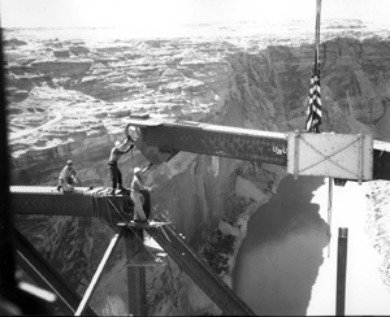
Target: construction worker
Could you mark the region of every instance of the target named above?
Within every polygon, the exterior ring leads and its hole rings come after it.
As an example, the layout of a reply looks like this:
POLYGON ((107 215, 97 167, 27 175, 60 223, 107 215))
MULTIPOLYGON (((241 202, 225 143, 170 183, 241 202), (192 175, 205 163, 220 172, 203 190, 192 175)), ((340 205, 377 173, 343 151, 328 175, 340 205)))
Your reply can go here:
POLYGON ((117 165, 118 161, 122 155, 127 153, 135 146, 131 141, 133 140, 129 136, 121 143, 120 141, 116 141, 114 147, 112 148, 108 162, 109 168, 109 172, 112 182, 112 189, 110 193, 111 195, 115 195, 115 191, 117 188, 122 192, 126 190, 122 185, 122 174, 120 170, 117 165))
POLYGON ((136 222, 142 221, 145 222, 147 221, 147 217, 143 208, 143 204, 141 200, 141 196, 143 198, 142 193, 141 195, 140 190, 143 190, 152 191, 152 187, 147 187, 143 185, 142 175, 143 169, 142 171, 140 167, 135 167, 134 170, 134 174, 133 179, 131 183, 131 188, 130 197, 134 203, 134 215, 133 220, 136 222))
POLYGON ((62 189, 63 192, 70 192, 74 190, 74 184, 80 184, 81 186, 81 182, 78 177, 77 174, 76 170, 74 169, 73 162, 72 160, 68 160, 65 167, 62 170, 59 176, 57 188, 58 192, 62 189))

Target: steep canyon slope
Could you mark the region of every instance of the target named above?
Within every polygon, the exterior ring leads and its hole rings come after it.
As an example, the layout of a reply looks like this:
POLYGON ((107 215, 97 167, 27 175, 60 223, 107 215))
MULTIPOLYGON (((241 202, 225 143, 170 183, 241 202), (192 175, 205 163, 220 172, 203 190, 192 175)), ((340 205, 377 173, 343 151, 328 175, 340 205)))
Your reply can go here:
MULTIPOLYGON (((84 186, 109 186, 106 163, 109 150, 115 139, 122 138, 128 115, 148 112, 152 117, 173 118, 276 131, 300 130, 304 125, 307 94, 313 58, 313 46, 308 44, 280 45, 276 42, 259 49, 259 42, 253 41, 249 48, 226 40, 192 40, 188 38, 142 40, 117 40, 106 43, 91 43, 83 40, 29 39, 17 40, 11 31, 5 52, 7 57, 9 144, 12 157, 12 184, 39 185, 55 185, 59 170, 68 158, 73 158, 84 186)), ((146 181, 157 186, 152 196, 153 214, 170 218, 178 232, 182 233, 191 246, 200 251, 209 264, 229 283, 235 256, 246 231, 246 222, 253 213, 273 196, 285 171, 278 166, 184 153, 180 153, 169 162, 151 170, 146 181)), ((377 139, 389 140, 390 73, 389 40, 384 38, 355 38, 335 37, 321 43, 321 83, 325 117, 322 130, 345 133, 372 132, 377 139)), ((17 225, 72 284, 80 293, 84 290, 112 233, 107 225, 98 221, 64 217, 31 217, 16 217, 17 225)), ((189 314, 218 313, 218 309, 172 261, 168 259, 168 264, 148 270, 148 298, 150 314, 189 314)), ((126 296, 123 254, 122 249, 110 265, 92 304, 101 314, 126 314, 126 296)), ((136 152, 119 163, 124 175, 125 185, 129 186, 132 167, 146 162, 141 153, 136 152)))

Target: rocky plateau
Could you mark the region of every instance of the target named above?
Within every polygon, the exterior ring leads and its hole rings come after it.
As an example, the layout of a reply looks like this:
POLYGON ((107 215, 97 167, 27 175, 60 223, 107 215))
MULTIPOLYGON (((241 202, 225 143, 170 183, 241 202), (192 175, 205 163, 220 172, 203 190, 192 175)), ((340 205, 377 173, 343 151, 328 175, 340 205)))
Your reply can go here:
MULTIPOLYGON (((84 186, 108 186, 107 161, 110 148, 115 140, 124 138, 124 129, 130 114, 148 114, 152 117, 199 121, 232 126, 284 132, 304 128, 306 102, 314 54, 313 39, 306 34, 289 42, 284 38, 255 35, 238 40, 232 35, 214 39, 185 37, 146 39, 116 39, 114 34, 109 41, 91 42, 86 39, 70 39, 29 37, 27 30, 5 30, 5 46, 8 108, 9 152, 11 156, 11 176, 13 185, 56 185, 58 174, 67 159, 72 158, 84 186)), ((274 195, 280 181, 285 175, 283 168, 270 164, 253 163, 181 152, 168 162, 153 168, 147 176, 147 182, 157 186, 152 195, 153 215, 167 217, 191 245, 229 285, 236 255, 246 232, 246 224, 251 215, 274 195)), ((338 26, 334 23, 327 26, 320 48, 322 101, 325 111, 321 130, 341 133, 372 133, 376 139, 390 142, 390 40, 387 35, 374 36, 355 21, 356 28, 338 26)), ((81 294, 85 289, 113 232, 106 223, 93 219, 35 216, 23 217, 15 216, 16 225, 73 286, 81 294)), ((148 315, 185 315, 218 314, 219 310, 176 264, 168 258, 166 265, 147 269, 148 315)), ((101 315, 126 314, 125 266, 122 248, 111 263, 91 304, 101 315)), ((125 186, 129 186, 133 167, 145 163, 145 159, 138 150, 120 161, 125 186)), ((385 259, 389 258, 390 236, 372 232, 385 259)), ((372 188, 375 198, 385 200, 390 183, 377 181, 372 188)), ((383 202, 372 219, 374 229, 387 207, 383 202)), ((388 262, 384 261, 384 274, 389 274, 388 262)))

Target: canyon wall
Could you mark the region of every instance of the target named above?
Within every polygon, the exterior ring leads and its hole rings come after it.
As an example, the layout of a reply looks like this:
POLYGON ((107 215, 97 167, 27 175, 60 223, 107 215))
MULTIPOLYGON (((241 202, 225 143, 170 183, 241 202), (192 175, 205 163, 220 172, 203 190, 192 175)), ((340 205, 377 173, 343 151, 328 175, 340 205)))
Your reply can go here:
MULTIPOLYGON (((44 41, 38 44, 24 43, 6 49, 9 104, 9 137, 13 184, 36 185, 55 185, 60 170, 67 159, 72 157, 84 186, 109 186, 106 161, 113 142, 122 137, 128 114, 148 113, 155 117, 194 120, 233 126, 276 131, 287 131, 304 128, 306 102, 313 58, 313 46, 305 44, 298 46, 270 46, 261 50, 248 49, 216 42, 192 42, 186 39, 131 42, 89 47, 83 42, 44 41), (67 54, 53 54, 57 48, 70 50, 67 54)), ((152 194, 153 217, 163 216, 172 221, 173 225, 228 284, 236 255, 246 230, 246 223, 251 215, 274 194, 281 179, 285 174, 283 168, 273 165, 185 153, 179 153, 170 161, 152 169, 146 177, 148 185, 154 184, 157 188, 152 194)), ((337 38, 321 43, 321 83, 324 120, 321 130, 345 133, 373 133, 377 139, 389 140, 390 63, 388 54, 390 42, 374 38, 362 40, 346 38, 337 38)), ((19 228, 80 293, 84 290, 113 231, 105 224, 98 221, 65 217, 17 217, 16 221, 19 228)), ((218 314, 218 309, 170 259, 167 265, 148 270, 148 298, 150 314, 218 314)), ((121 248, 103 279, 92 303, 101 314, 126 314, 123 252, 121 248)), ((129 187, 132 167, 144 164, 146 159, 137 150, 120 162, 125 186, 129 187)))

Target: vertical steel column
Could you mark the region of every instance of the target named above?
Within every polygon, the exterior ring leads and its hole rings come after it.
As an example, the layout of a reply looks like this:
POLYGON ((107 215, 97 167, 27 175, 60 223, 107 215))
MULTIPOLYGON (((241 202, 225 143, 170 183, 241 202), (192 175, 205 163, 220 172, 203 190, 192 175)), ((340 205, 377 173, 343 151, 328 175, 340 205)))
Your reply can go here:
POLYGON ((128 313, 137 316, 144 316, 147 314, 146 299, 146 288, 145 267, 141 266, 132 266, 131 261, 136 255, 143 247, 144 235, 142 229, 137 229, 136 228, 127 231, 125 236, 126 256, 127 266, 128 300, 128 313))
POLYGON ((338 248, 337 271, 337 278, 336 301, 336 316, 345 316, 345 302, 346 280, 347 254, 348 230, 348 228, 339 228, 338 235, 338 248))

